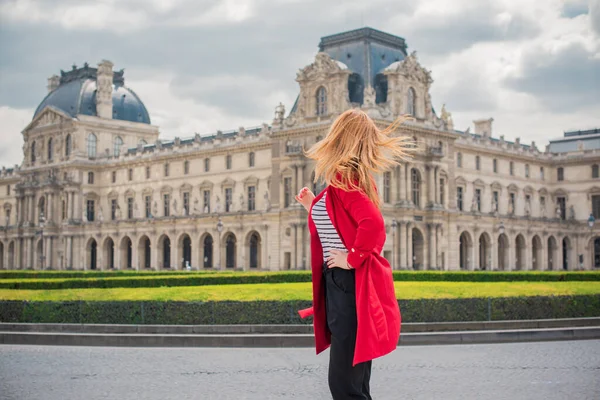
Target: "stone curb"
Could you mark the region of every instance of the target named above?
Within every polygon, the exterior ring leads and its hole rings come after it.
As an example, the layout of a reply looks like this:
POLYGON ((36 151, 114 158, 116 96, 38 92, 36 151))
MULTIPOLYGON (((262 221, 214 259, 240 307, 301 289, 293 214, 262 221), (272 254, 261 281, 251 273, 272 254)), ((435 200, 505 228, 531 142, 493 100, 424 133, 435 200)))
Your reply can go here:
MULTIPOLYGON (((138 325, 112 324, 62 324, 40 323, 0 323, 0 332, 41 332, 74 333, 119 334, 193 334, 220 335, 243 334, 313 334, 312 324, 292 325, 138 325)), ((600 318, 574 318, 570 319, 552 319, 500 321, 462 322, 419 323, 402 323, 402 333, 461 331, 505 330, 510 329, 537 329, 600 326, 600 318)))
MULTIPOLYGON (((0 344, 23 345, 99 346, 122 347, 264 347, 272 348, 283 347, 314 347, 314 339, 312 334, 263 334, 219 335, 191 334, 187 335, 127 334, 100 334, 78 333, 40 332, 0 332, 0 344)), ((456 344, 495 343, 595 339, 600 339, 600 327, 577 327, 573 328, 559 328, 449 332, 403 333, 400 338, 399 345, 433 345, 456 344)))

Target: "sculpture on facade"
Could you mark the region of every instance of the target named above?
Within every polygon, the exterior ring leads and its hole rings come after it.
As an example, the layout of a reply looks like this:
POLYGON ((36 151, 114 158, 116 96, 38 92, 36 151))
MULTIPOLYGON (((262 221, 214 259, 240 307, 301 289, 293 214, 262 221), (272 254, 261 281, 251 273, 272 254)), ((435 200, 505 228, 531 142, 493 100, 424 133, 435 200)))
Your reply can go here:
POLYGON ((492 213, 497 213, 498 211, 498 203, 494 197, 492 195, 491 202, 491 207, 492 213))
POLYGON ((531 212, 531 203, 529 198, 527 198, 525 202, 525 214, 526 216, 530 216, 531 212))
POLYGON ((471 212, 475 212, 478 211, 477 208, 477 199, 475 195, 475 193, 472 198, 471 211, 471 212))
POLYGON ((178 206, 177 201, 178 200, 174 199, 172 205, 172 209, 173 215, 177 215, 178 211, 178 206))
POLYGON ((204 208, 204 213, 207 214, 209 213, 209 210, 208 205, 205 205, 204 208))
POLYGON ((364 89, 363 100, 363 105, 369 107, 375 106, 376 102, 376 92, 374 88, 369 85, 364 89))
POLYGON ((85 224, 86 223, 88 222, 87 215, 86 211, 84 210, 82 213, 82 220, 85 224))
POLYGON ((559 205, 557 205, 555 210, 555 214, 557 219, 561 219, 562 217, 562 213, 559 205))
POLYGON ((152 216, 153 218, 157 216, 158 214, 158 208, 157 201, 154 201, 153 205, 153 209, 152 211, 153 215, 152 216))
POLYGON ((139 211, 137 202, 134 202, 133 211, 133 217, 136 219, 140 218, 139 217, 139 211))
POLYGON ((201 213, 201 209, 198 198, 197 197, 194 199, 194 203, 193 212, 196 216, 197 215, 201 213))
POLYGON ((219 196, 216 196, 215 211, 216 213, 220 213, 221 211, 221 202, 219 196))
POLYGON ((572 204, 569 208, 569 219, 571 220, 575 220, 575 210, 573 205, 572 204))
POLYGON ((244 198, 243 194, 240 194, 239 200, 240 202, 240 211, 244 210, 244 198))
POLYGON ((284 119, 285 111, 285 106, 280 102, 278 106, 275 108, 275 112, 274 123, 278 124, 282 124, 284 119))
POLYGON ((540 203, 540 207, 541 217, 546 218, 546 205, 545 201, 541 201, 540 203))
POLYGON ((270 205, 269 194, 268 190, 266 190, 263 197, 264 197, 264 206, 265 211, 269 211, 270 209, 270 205))
POLYGON ((514 203, 509 199, 508 208, 508 213, 509 215, 513 215, 515 211, 514 203))
POLYGON ((445 124, 447 129, 449 130, 453 130, 454 128, 452 117, 450 112, 446 111, 445 104, 443 104, 441 112, 440 118, 444 123, 445 124))
POLYGON ((103 214, 102 208, 100 205, 98 212, 98 220, 99 222, 103 222, 104 219, 103 214))
POLYGON ((122 219, 122 215, 120 206, 117 204, 116 208, 115 213, 116 220, 120 220, 122 219))

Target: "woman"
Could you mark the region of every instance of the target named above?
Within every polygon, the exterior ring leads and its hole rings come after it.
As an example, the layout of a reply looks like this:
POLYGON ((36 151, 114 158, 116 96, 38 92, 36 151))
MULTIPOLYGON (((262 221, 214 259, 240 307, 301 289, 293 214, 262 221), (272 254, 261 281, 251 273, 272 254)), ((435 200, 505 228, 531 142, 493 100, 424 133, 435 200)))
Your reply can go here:
POLYGON ((370 173, 381 173, 407 157, 413 151, 411 138, 389 136, 404 119, 400 119, 384 130, 380 130, 363 111, 353 109, 345 112, 334 121, 326 137, 307 151, 306 157, 316 160, 315 182, 321 177, 328 185, 317 197, 305 186, 295 197, 308 211, 308 224, 311 235, 311 256, 313 291, 313 307, 299 312, 302 318, 313 315, 316 350, 317 355, 330 346, 330 355, 328 379, 331 393, 334 399, 371 399, 370 388, 371 360, 389 353, 395 349, 399 340, 401 317, 395 294, 391 267, 386 259, 380 256, 386 237, 384 222, 379 207, 380 203, 376 185, 370 173))

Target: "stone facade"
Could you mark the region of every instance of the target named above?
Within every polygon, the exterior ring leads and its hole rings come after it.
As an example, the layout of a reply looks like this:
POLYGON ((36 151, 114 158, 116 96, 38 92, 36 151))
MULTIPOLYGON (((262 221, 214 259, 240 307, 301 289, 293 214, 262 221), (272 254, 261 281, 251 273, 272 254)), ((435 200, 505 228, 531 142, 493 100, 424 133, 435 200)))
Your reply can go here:
MULTIPOLYGON (((46 106, 23 131, 23 164, 0 172, 0 204, 5 216, 0 232, 0 269, 183 269, 244 269, 275 270, 311 268, 306 211, 294 201, 294 195, 305 185, 317 194, 325 185, 312 182, 314 163, 301 152, 325 136, 332 121, 348 107, 361 107, 383 127, 402 114, 411 113, 415 120, 401 126, 395 134, 413 136, 423 150, 410 162, 376 177, 388 236, 383 252, 395 269, 540 270, 591 269, 600 267, 600 230, 587 222, 591 212, 600 213, 599 148, 561 152, 539 151, 534 144, 511 142, 492 136, 492 119, 475 121, 474 132, 454 130, 451 114, 443 108, 439 118, 433 110, 429 92, 432 79, 413 53, 398 61, 391 62, 381 72, 386 86, 365 86, 362 103, 351 102, 350 83, 352 71, 342 62, 321 51, 313 63, 298 72, 300 92, 295 106, 286 117, 284 105, 277 106, 272 124, 184 139, 160 140, 158 126, 111 118, 110 89, 113 63, 103 60, 98 69, 98 115, 71 115, 55 107, 46 106)), ((57 90, 57 76, 49 79, 49 91, 57 90)))

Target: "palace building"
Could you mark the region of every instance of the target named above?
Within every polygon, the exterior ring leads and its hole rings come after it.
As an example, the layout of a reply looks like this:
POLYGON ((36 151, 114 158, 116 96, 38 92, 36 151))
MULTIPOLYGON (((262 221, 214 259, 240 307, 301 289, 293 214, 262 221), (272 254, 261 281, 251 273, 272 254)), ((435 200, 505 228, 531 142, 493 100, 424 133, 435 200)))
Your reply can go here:
POLYGON ((412 114, 415 120, 402 125, 395 134, 412 136, 424 149, 411 161, 376 177, 388 236, 382 253, 395 269, 488 270, 567 270, 600 268, 600 230, 594 223, 600 215, 600 130, 567 132, 540 151, 534 143, 511 142, 493 133, 491 118, 474 121, 473 130, 457 131, 445 106, 437 114, 429 94, 432 78, 413 53, 408 54, 405 39, 368 28, 323 37, 313 63, 297 71, 299 95, 288 113, 280 103, 270 124, 184 138, 162 139, 141 99, 126 85, 123 71, 116 71, 109 60, 59 73, 48 79, 48 93, 33 115, 32 121, 23 129, 23 160, 20 166, 2 169, 0 176, 0 207, 3 213, 0 230, 0 269, 149 269, 282 270, 311 268, 307 212, 293 198, 302 186, 310 186, 316 195, 325 185, 313 182, 314 164, 302 152, 324 137, 332 121, 348 108, 361 108, 383 127, 402 114, 412 114))

